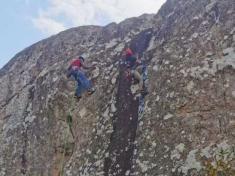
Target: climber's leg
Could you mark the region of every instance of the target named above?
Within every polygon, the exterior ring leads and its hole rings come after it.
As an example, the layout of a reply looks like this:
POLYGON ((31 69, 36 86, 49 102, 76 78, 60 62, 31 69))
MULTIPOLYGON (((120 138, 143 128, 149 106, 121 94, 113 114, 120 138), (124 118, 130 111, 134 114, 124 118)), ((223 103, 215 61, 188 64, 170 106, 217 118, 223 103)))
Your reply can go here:
POLYGON ((140 91, 142 91, 144 89, 143 84, 143 80, 141 74, 136 70, 132 70, 133 75, 136 80, 138 80, 139 84, 140 91))
POLYGON ((81 98, 81 95, 83 91, 83 87, 81 83, 78 81, 77 80, 77 85, 75 95, 76 98, 79 99, 81 98))
POLYGON ((88 80, 88 79, 82 71, 78 71, 78 77, 79 81, 84 89, 87 90, 89 95, 90 95, 95 92, 95 90, 92 85, 90 80, 88 80))

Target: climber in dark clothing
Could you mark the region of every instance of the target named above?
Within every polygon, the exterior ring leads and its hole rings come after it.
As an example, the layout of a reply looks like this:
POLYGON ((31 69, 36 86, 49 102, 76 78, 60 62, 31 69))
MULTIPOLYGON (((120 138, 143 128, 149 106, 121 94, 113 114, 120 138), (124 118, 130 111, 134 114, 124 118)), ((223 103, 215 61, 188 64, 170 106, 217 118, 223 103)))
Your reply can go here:
POLYGON ((80 55, 77 59, 73 59, 68 69, 67 77, 70 78, 72 75, 77 82, 77 86, 76 90, 75 95, 76 98, 80 99, 81 97, 82 92, 86 90, 90 96, 92 94, 96 91, 95 90, 92 85, 90 80, 88 80, 88 79, 85 75, 81 68, 88 69, 94 67, 89 67, 84 64, 84 58, 81 56, 80 55))
POLYGON ((145 91, 144 86, 144 82, 140 72, 142 71, 139 71, 141 67, 141 63, 140 59, 137 59, 133 54, 132 50, 129 48, 127 48, 124 53, 124 57, 127 68, 129 68, 131 72, 131 76, 133 76, 139 83, 139 88, 140 92, 144 93, 145 91))

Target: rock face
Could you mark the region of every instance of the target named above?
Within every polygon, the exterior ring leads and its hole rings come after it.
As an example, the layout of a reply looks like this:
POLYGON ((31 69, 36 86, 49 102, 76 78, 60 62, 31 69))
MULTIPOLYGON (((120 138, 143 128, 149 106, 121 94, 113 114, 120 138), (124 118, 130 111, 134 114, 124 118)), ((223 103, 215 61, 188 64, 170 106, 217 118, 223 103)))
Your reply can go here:
POLYGON ((235 127, 235 6, 234 0, 168 0, 156 15, 144 15, 126 20, 119 24, 113 23, 105 27, 89 26, 74 28, 37 43, 16 55, 0 72, 0 176, 33 175, 97 176, 101 175, 134 176, 150 176, 207 175, 211 170, 218 171, 221 163, 227 167, 227 175, 235 175, 234 170, 235 165, 234 161, 235 127), (145 99, 145 110, 142 118, 138 120, 138 101, 131 93, 130 82, 125 80, 125 68, 119 66, 122 50, 128 45, 141 56, 145 54, 149 75, 149 93, 145 99), (80 103, 73 99, 74 83, 66 78, 65 73, 69 60, 81 54, 86 57, 88 63, 96 64, 96 69, 87 72, 98 90, 91 96, 84 95, 80 103))

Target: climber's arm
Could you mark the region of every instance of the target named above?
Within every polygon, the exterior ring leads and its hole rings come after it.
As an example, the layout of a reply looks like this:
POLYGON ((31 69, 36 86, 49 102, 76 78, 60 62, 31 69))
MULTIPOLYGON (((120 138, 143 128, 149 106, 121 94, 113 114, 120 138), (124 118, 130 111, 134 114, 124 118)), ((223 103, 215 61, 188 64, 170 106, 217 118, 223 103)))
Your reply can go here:
POLYGON ((82 68, 87 69, 92 69, 96 67, 93 65, 90 66, 83 62, 81 62, 82 68))

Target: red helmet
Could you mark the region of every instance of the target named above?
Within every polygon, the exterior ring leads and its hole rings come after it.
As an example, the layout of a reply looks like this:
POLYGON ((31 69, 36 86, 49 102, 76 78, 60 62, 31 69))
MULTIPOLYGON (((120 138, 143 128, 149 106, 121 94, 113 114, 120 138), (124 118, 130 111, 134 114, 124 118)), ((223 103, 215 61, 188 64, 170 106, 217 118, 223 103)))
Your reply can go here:
POLYGON ((126 56, 132 56, 133 54, 132 50, 129 48, 128 47, 125 51, 126 56))

